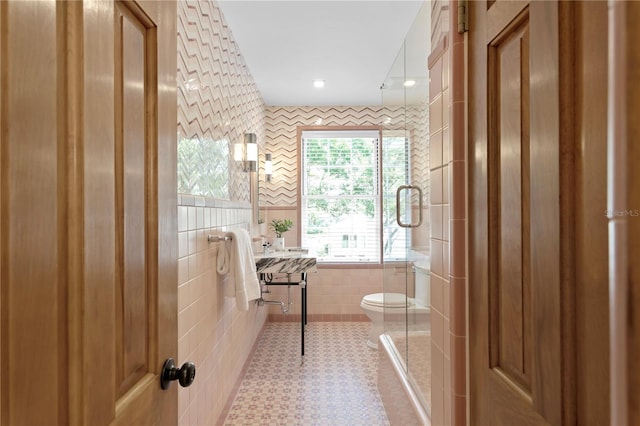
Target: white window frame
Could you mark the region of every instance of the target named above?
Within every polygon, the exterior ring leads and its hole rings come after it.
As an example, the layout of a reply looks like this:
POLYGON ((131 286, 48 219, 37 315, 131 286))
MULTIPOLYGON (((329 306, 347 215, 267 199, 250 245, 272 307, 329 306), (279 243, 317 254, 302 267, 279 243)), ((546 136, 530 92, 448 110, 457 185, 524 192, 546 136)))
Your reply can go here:
MULTIPOLYGON (((304 231, 303 214, 306 194, 304 194, 305 155, 303 147, 303 137, 335 137, 337 132, 343 137, 374 137, 378 140, 377 149, 376 180, 377 195, 376 193, 376 219, 378 223, 377 228, 377 259, 373 261, 359 261, 352 259, 344 262, 318 260, 318 266, 336 267, 363 268, 382 267, 383 261, 382 205, 383 191, 381 186, 382 182, 382 128, 377 126, 314 126, 312 127, 298 127, 297 136, 297 146, 300 154, 298 158, 298 205, 299 241, 304 245, 303 237, 304 231)), ((351 245, 351 237, 349 237, 349 245, 351 245)), ((363 241, 357 241, 358 245, 363 241)))

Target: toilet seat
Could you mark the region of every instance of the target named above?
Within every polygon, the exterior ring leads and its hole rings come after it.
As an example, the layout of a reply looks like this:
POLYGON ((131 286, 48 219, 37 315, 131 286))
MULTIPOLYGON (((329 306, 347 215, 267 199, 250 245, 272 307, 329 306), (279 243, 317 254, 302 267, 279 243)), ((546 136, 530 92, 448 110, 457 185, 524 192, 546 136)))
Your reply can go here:
POLYGON ((367 305, 374 307, 401 308, 405 308, 413 305, 413 302, 411 298, 407 298, 406 295, 398 293, 377 293, 364 296, 361 303, 367 305))

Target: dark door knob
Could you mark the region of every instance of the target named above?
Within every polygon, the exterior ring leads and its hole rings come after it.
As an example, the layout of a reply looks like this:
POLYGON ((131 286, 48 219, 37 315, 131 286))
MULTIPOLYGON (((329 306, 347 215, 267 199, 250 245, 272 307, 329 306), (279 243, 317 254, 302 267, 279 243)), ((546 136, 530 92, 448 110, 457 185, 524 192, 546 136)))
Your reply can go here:
POLYGON ((196 370, 195 364, 191 362, 185 362, 181 368, 176 368, 174 358, 168 358, 165 362, 161 374, 161 385, 162 389, 168 389, 170 385, 171 381, 177 380, 182 387, 187 387, 192 384, 195 378, 196 370))

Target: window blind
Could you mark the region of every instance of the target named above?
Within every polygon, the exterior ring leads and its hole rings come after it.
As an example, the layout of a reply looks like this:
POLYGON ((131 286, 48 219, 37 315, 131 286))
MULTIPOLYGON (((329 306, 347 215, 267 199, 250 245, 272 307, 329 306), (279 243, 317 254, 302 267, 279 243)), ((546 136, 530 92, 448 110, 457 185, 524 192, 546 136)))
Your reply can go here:
POLYGON ((381 243, 381 194, 379 186, 380 169, 379 146, 379 133, 375 131, 305 131, 302 135, 302 149, 301 222, 302 246, 308 247, 321 263, 380 263, 381 243))

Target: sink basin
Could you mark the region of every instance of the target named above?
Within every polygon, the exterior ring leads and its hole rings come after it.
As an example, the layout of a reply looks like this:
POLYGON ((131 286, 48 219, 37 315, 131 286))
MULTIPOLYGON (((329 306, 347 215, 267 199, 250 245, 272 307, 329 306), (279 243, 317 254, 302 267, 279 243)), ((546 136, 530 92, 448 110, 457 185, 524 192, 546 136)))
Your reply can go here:
POLYGON ((282 251, 278 251, 267 253, 258 253, 254 255, 256 263, 256 269, 258 273, 293 273, 316 272, 316 258, 308 255, 308 249, 300 248, 289 248, 282 251))

